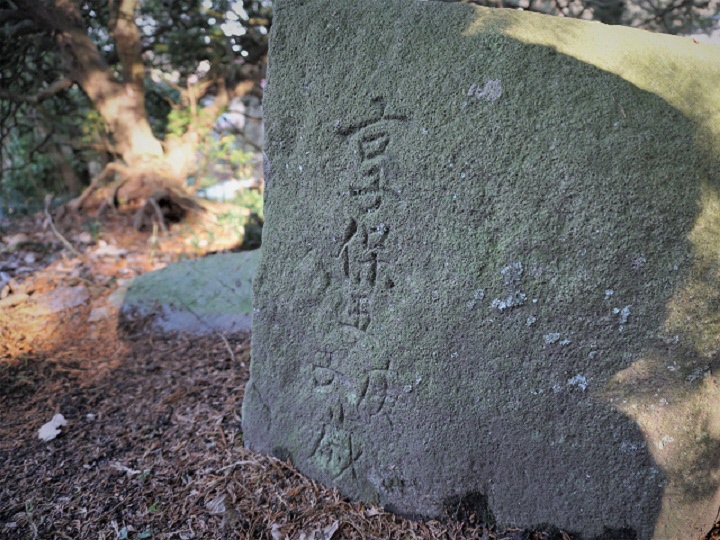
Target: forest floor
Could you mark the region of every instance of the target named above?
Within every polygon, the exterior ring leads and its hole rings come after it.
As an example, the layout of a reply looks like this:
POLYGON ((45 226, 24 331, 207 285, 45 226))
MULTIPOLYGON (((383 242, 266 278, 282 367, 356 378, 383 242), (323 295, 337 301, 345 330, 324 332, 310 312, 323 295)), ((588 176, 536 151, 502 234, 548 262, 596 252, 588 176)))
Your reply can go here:
POLYGON ((374 506, 356 503, 300 474, 291 464, 245 450, 239 414, 250 361, 250 335, 200 336, 159 334, 142 320, 119 325, 120 292, 133 277, 181 259, 203 256, 215 248, 191 227, 175 225, 166 236, 135 232, 127 215, 113 214, 101 222, 83 219, 60 230, 76 254, 49 228, 44 228, 42 214, 0 222, 0 517, 0 539, 207 539, 258 538, 272 540, 417 539, 572 540, 571 535, 561 531, 494 530, 483 526, 463 507, 442 520, 420 522, 403 519, 374 506), (61 413, 66 421, 55 438, 45 441, 38 437, 39 428, 61 413))

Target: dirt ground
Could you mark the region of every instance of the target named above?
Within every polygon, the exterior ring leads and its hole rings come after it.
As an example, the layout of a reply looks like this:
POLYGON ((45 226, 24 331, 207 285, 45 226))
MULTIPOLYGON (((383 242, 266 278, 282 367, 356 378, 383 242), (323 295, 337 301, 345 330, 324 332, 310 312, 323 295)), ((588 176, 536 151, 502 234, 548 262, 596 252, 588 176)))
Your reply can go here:
POLYGON ((462 508, 442 521, 416 522, 397 517, 374 506, 354 503, 298 473, 292 465, 245 450, 239 414, 250 361, 250 335, 198 336, 157 334, 143 320, 118 323, 121 292, 133 277, 180 259, 203 256, 214 250, 233 248, 205 226, 175 225, 167 235, 134 232, 126 215, 114 214, 101 221, 79 220, 59 230, 70 247, 43 223, 42 214, 0 223, 0 526, 0 539, 224 539, 241 538, 325 540, 352 539, 444 539, 469 538, 521 540, 572 539, 565 531, 487 530, 462 508), (61 413, 67 422, 54 439, 45 442, 38 437, 39 428, 61 413))

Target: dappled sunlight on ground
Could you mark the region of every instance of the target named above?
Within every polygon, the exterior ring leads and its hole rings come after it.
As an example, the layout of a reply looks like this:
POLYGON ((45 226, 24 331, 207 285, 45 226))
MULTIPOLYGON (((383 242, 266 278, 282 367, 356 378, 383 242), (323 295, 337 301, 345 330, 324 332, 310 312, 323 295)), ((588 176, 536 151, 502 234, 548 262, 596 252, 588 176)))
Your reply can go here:
POLYGON ((143 273, 164 268, 169 262, 203 256, 212 252, 238 248, 244 228, 236 222, 202 222, 176 224, 165 234, 158 231, 138 232, 131 227, 129 215, 115 214, 102 221, 90 220, 60 230, 77 251, 78 255, 70 253, 52 232, 41 227, 41 219, 32 217, 5 223, 0 234, 0 359, 7 361, 32 353, 53 353, 67 350, 68 345, 77 346, 78 340, 102 340, 114 334, 113 324, 127 287, 133 278, 143 273))

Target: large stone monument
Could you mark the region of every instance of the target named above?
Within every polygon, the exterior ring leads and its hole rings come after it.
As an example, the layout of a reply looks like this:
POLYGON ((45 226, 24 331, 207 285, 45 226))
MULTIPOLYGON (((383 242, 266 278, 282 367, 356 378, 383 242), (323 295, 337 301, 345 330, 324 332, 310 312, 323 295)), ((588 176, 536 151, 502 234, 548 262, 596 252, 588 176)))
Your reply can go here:
POLYGON ((242 411, 246 446, 293 462, 302 471, 356 499, 375 502, 404 515, 431 517, 461 508, 499 526, 551 525, 592 538, 695 538, 711 525, 720 504, 720 359, 720 49, 687 39, 527 13, 415 0, 277 0, 266 99, 266 219, 263 259, 254 285, 253 362, 242 411))

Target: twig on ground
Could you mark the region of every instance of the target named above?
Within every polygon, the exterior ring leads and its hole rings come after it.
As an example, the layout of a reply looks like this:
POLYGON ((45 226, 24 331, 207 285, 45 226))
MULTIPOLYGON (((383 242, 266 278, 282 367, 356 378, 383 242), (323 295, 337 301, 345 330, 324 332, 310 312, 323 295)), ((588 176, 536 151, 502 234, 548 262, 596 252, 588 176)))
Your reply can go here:
POLYGON ((82 254, 75 249, 72 245, 56 228, 49 209, 53 197, 52 193, 45 196, 45 207, 44 211, 45 219, 43 226, 45 227, 49 226, 55 236, 59 239, 66 249, 76 256, 82 257, 82 254))
POLYGON ((230 345, 228 341, 225 337, 221 332, 216 332, 219 337, 221 338, 225 345, 230 355, 232 361, 235 362, 235 356, 230 345))
POLYGON ((216 474, 228 469, 243 465, 260 465, 264 469, 266 468, 260 463, 256 461, 248 460, 241 461, 235 462, 229 465, 216 469, 215 472, 216 474))

